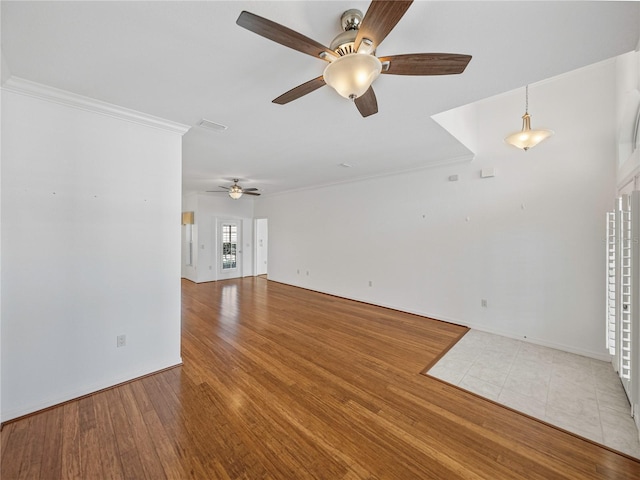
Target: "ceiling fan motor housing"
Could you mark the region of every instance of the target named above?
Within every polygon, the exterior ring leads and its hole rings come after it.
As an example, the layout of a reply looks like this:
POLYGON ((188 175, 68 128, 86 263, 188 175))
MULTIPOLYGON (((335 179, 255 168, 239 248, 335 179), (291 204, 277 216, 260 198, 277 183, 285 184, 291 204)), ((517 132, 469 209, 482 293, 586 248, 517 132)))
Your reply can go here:
POLYGON ((354 46, 359 27, 363 18, 363 15, 361 11, 357 9, 351 9, 344 12, 341 17, 341 25, 344 31, 334 38, 330 45, 330 49, 336 52, 340 57, 351 53, 356 53, 354 46))

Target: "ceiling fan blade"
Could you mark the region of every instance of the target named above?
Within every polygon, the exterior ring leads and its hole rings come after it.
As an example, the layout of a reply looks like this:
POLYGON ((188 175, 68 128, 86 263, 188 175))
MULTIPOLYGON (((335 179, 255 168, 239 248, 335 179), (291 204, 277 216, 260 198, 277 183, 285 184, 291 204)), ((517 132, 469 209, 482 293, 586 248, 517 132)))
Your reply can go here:
POLYGON ((381 73, 387 74, 408 75, 440 75, 459 74, 463 72, 470 61, 472 57, 469 55, 441 53, 418 53, 381 57, 379 59, 383 64, 383 69, 381 73), (388 68, 385 69, 385 62, 388 62, 388 68))
POLYGON ((406 1, 382 0, 373 0, 366 13, 359 28, 354 47, 358 49, 363 38, 367 38, 373 41, 374 47, 377 48, 396 25, 413 2, 413 0, 406 1))
POLYGON ((321 76, 316 78, 302 84, 290 90, 273 100, 272 103, 283 105, 299 98, 307 94, 312 92, 321 87, 325 85, 324 78, 321 76))
MULTIPOLYGON (((298 51, 318 58, 321 52, 325 52, 335 57, 335 52, 315 41, 293 30, 272 21, 246 11, 242 11, 236 22, 240 26, 270 40, 298 51)), ((324 60, 330 61, 329 57, 324 60)))
POLYGON ((218 187, 220 188, 224 188, 223 189, 227 190, 231 189, 229 187, 221 186, 218 187))
POLYGON ((362 96, 355 98, 355 103, 357 108, 363 117, 366 117, 374 114, 378 112, 377 100, 374 92, 371 86, 362 96))
POLYGON ((259 193, 243 191, 243 194, 247 195, 260 196, 261 194, 259 193))
POLYGON ((206 191, 206 193, 229 193, 226 191, 206 191))
POLYGON ((258 191, 258 189, 256 188, 244 188, 242 189, 243 193, 245 193, 254 191, 258 191))

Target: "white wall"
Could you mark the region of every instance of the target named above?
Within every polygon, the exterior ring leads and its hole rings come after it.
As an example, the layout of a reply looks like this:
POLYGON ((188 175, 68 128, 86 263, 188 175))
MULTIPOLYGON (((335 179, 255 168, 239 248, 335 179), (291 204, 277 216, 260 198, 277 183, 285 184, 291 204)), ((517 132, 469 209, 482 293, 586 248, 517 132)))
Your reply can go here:
POLYGON ((635 124, 640 106, 640 51, 635 51, 618 57, 616 63, 617 82, 616 87, 616 115, 618 159, 618 184, 621 189, 628 188, 631 183, 631 190, 640 188, 640 183, 637 179, 640 175, 640 148, 633 144, 633 135, 635 124))
POLYGON ((3 84, 7 79, 9 79, 11 75, 9 67, 5 57, 0 47, 0 80, 3 84))
POLYGON ((256 202, 255 215, 269 219, 269 279, 416 313, 599 358, 607 358, 603 342, 604 282, 604 216, 615 196, 615 67, 610 61, 530 87, 530 110, 533 126, 554 128, 557 135, 527 153, 502 143, 507 134, 520 129, 524 105, 524 89, 487 100, 461 110, 465 114, 458 123, 467 129, 476 124, 476 136, 466 136, 466 144, 475 146, 476 158, 471 162, 347 184, 262 198, 256 202), (495 167, 496 177, 480 179, 481 168, 495 167), (452 174, 460 175, 457 182, 447 181, 452 174), (487 299, 488 308, 481 308, 481 299, 487 299))
POLYGON ((254 248, 253 215, 254 201, 252 197, 244 196, 236 201, 224 194, 191 194, 183 197, 183 211, 195 211, 195 225, 194 229, 195 249, 195 265, 194 269, 188 269, 183 266, 183 277, 198 283, 218 280, 218 260, 216 256, 215 233, 217 219, 235 219, 242 223, 242 271, 241 276, 254 276, 254 248))
POLYGON ((118 118, 113 107, 108 116, 2 89, 2 272, 1 353, 3 421, 164 368, 180 363, 180 246, 181 134, 118 118), (116 349, 116 336, 126 334, 127 346, 116 349))
MULTIPOLYGON (((1 273, 0 275, 0 422, 2 422, 2 370, 1 366, 2 352, 2 287, 1 273)), ((2 70, 0 73, 0 80, 3 81, 8 77, 8 67, 2 50, 0 48, 0 67, 2 70)), ((2 272, 2 239, 2 221, 0 221, 0 272, 2 272)), ((0 154, 0 187, 2 183, 1 152, 0 154)), ((0 193, 0 213, 2 210, 2 197, 0 193)), ((2 110, 2 97, 0 94, 0 113, 2 110)), ((1 151, 1 140, 2 136, 0 132, 0 153, 1 151)), ((0 124, 1 126, 1 119, 0 124)), ((1 194, 1 187, 0 192, 1 194)))
POLYGON ((256 219, 255 225, 256 235, 256 275, 263 275, 268 273, 268 219, 256 219))

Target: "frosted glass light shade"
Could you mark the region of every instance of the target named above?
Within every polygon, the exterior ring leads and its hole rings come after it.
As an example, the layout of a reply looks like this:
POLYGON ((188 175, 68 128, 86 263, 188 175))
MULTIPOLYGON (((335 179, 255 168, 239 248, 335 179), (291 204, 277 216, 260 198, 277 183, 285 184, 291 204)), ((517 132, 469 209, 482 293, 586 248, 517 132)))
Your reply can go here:
POLYGON ((229 190, 229 196, 233 199, 238 199, 242 196, 243 192, 241 188, 237 185, 232 185, 229 190))
POLYGON ((323 74, 324 81, 338 92, 342 97, 353 99, 358 98, 366 92, 373 82, 381 74, 382 64, 378 58, 369 54, 352 53, 338 58, 327 66, 323 74))
POLYGON ((530 124, 530 116, 526 111, 522 118, 523 120, 523 126, 521 131, 507 136, 504 140, 505 142, 525 151, 533 147, 554 134, 553 130, 543 129, 532 130, 530 124))

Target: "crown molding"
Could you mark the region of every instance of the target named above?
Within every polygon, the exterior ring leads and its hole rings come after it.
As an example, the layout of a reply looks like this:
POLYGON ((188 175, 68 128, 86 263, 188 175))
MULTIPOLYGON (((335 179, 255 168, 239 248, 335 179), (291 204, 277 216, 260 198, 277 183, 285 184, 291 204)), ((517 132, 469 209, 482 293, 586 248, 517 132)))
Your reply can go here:
POLYGON ((187 125, 181 124, 109 103, 87 97, 53 87, 28 80, 18 77, 12 76, 0 87, 5 91, 33 97, 95 113, 104 115, 150 127, 157 128, 181 135, 185 134, 191 127, 187 125))

